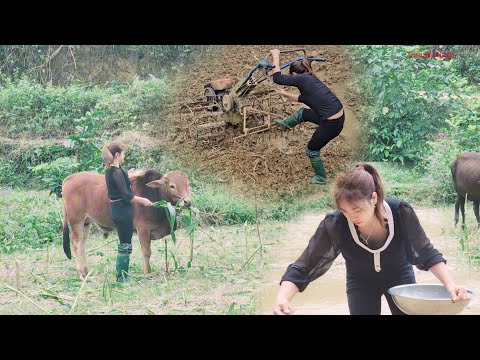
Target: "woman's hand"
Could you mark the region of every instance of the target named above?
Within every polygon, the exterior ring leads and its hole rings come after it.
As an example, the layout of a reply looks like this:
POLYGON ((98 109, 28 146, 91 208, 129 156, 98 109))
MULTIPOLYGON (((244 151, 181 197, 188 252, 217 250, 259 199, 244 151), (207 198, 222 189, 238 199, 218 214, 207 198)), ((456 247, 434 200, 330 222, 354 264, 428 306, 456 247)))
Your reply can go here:
POLYGON ((276 89, 276 91, 275 89, 276 93, 282 96, 287 96, 288 92, 283 89, 276 89))
POLYGON ((147 198, 141 198, 140 203, 141 205, 146 206, 153 206, 153 203, 147 198))
POLYGON ((471 299, 470 293, 469 295, 465 287, 457 286, 448 271, 446 267, 445 262, 442 261, 432 266, 429 270, 440 280, 452 297, 452 302, 459 302, 471 299))
POLYGON ((277 304, 274 308, 274 311, 273 311, 275 315, 292 315, 294 312, 292 307, 288 299, 283 298, 285 299, 277 299, 277 304))
POLYGON ((142 206, 147 206, 145 207, 152 206, 153 206, 153 203, 147 198, 142 197, 138 196, 134 196, 133 200, 132 198, 132 203, 136 203, 142 206))
POLYGON ((447 289, 451 296, 452 296, 452 300, 454 303, 459 302, 460 302, 471 299, 471 295, 468 293, 466 288, 464 287, 453 285, 447 289))
POLYGON ((272 57, 276 57, 276 56, 278 57, 280 53, 280 50, 278 49, 272 49, 273 50, 270 50, 271 55, 272 53, 272 57))
POLYGON ((292 282, 287 280, 283 280, 281 284, 279 292, 276 298, 276 304, 274 308, 274 314, 279 315, 294 314, 293 309, 290 302, 295 295, 299 292, 299 288, 292 282))

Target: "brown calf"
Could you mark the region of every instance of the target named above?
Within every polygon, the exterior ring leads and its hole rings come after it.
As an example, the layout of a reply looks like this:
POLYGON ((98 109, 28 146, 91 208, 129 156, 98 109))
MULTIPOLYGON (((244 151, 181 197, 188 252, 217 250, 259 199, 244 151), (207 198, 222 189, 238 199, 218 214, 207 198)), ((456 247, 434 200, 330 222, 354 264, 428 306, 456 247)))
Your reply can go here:
MULTIPOLYGON (((62 195, 64 203, 64 217, 63 240, 64 250, 67 257, 71 258, 69 224, 72 232, 72 241, 77 267, 77 273, 81 276, 85 276, 88 272, 85 251, 85 244, 88 238, 92 222, 96 223, 102 230, 105 237, 116 227, 110 215, 110 201, 108 197, 105 176, 99 174, 84 172, 79 172, 66 177, 62 185, 62 195)), ((172 171, 164 175, 153 169, 149 170, 129 175, 132 185, 132 191, 135 195, 147 198, 153 202, 161 200, 166 200, 174 205, 177 203, 184 208, 191 205, 188 177, 182 171, 172 171)), ((144 273, 150 273, 151 240, 160 239, 170 234, 170 227, 164 208, 146 207, 133 203, 134 229, 137 232, 142 251, 144 273)))

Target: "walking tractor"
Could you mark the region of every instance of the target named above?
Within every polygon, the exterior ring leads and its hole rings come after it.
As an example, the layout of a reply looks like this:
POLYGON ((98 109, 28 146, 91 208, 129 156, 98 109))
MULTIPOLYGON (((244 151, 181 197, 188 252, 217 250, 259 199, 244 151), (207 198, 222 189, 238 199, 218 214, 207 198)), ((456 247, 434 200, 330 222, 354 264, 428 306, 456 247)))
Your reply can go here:
MULTIPOLYGON (((274 66, 269 60, 270 52, 239 81, 235 84, 232 79, 221 79, 213 80, 204 85, 203 99, 195 102, 184 104, 180 110, 181 123, 184 128, 185 139, 194 148, 198 143, 209 144, 216 143, 226 138, 236 139, 267 131, 278 126, 273 119, 287 117, 293 113, 293 104, 274 92, 273 86, 272 73, 274 66), (231 131, 227 132, 227 125, 233 125, 231 131), (263 86, 259 85, 268 80, 263 86)), ((322 57, 307 57, 305 49, 282 50, 281 53, 302 53, 303 56, 294 59, 284 64, 279 68, 284 69, 294 62, 299 60, 306 59, 310 61, 327 61, 322 57)))

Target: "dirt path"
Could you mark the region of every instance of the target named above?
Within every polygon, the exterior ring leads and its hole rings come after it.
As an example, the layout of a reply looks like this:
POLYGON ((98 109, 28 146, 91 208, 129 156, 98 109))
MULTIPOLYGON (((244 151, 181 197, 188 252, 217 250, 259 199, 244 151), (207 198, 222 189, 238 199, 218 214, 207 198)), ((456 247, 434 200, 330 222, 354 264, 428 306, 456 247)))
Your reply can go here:
MULTIPOLYGON (((417 214, 426 233, 436 248, 440 250, 448 261, 448 266, 457 283, 464 285, 471 289, 477 294, 480 288, 480 273, 477 269, 469 267, 464 255, 460 252, 458 241, 449 236, 452 226, 453 209, 416 209, 417 214)), ((279 247, 273 255, 274 260, 265 280, 259 307, 263 314, 271 314, 276 295, 279 287, 278 283, 287 266, 299 256, 306 246, 310 237, 315 231, 319 223, 324 217, 326 213, 309 213, 302 216, 299 221, 287 225, 285 234, 283 238, 284 245, 279 247)), ((306 290, 294 298, 293 305, 297 314, 349 314, 346 294, 344 258, 340 255, 326 274, 310 284, 306 290)), ((438 284, 439 282, 431 272, 421 271, 414 267, 415 275, 418 283, 425 284, 438 284)), ((480 314, 480 300, 478 294, 471 301, 468 307, 462 314, 480 314)), ((382 314, 391 314, 384 296, 382 302, 382 314)))

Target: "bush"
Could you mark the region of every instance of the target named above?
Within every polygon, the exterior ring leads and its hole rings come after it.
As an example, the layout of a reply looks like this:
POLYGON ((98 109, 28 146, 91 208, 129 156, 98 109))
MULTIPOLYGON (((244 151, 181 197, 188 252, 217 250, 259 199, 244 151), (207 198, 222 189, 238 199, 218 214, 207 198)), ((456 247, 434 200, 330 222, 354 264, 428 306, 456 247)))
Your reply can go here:
POLYGON ((58 158, 72 155, 71 150, 51 141, 47 141, 38 145, 32 144, 27 145, 22 144, 4 145, 2 151, 2 155, 0 158, 0 185, 17 186, 35 186, 36 179, 31 170, 36 165, 53 161, 58 158))
POLYGON ((453 65, 453 60, 430 58, 417 58, 408 56, 408 52, 423 54, 430 48, 426 46, 380 46, 352 46, 352 53, 360 83, 363 89, 365 106, 362 113, 366 130, 370 160, 381 161, 418 162, 425 154, 427 138, 448 126, 447 121, 449 116, 464 107, 464 95, 471 94, 474 88, 466 86, 468 80, 460 75, 453 65))
POLYGON ((73 119, 80 118, 88 111, 94 108, 101 99, 109 95, 108 90, 103 90, 97 87, 91 87, 75 84, 65 88, 48 85, 43 86, 25 77, 15 81, 7 78, 4 84, 0 86, 0 124, 8 126, 8 134, 16 134, 24 132, 34 135, 46 135, 53 137, 67 133, 73 129, 73 119))
POLYGON ((7 126, 7 135, 12 136, 26 133, 32 136, 55 137, 66 136, 75 130, 75 120, 80 119, 90 113, 98 112, 102 114, 101 125, 103 129, 115 129, 119 125, 133 122, 138 123, 145 114, 163 111, 171 88, 164 79, 159 79, 152 76, 146 81, 135 78, 130 86, 126 87, 113 83, 106 87, 80 85, 75 83, 66 88, 40 84, 24 76, 17 80, 6 78, 0 88, 0 125, 7 126))

